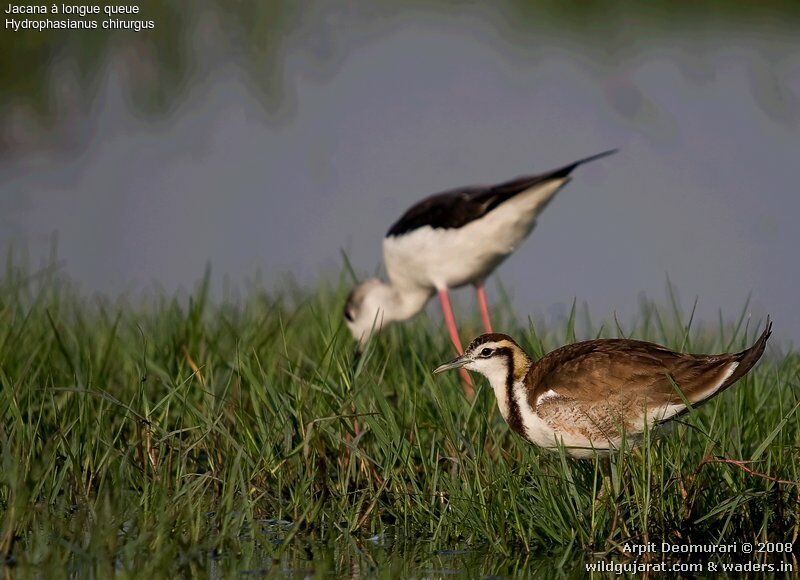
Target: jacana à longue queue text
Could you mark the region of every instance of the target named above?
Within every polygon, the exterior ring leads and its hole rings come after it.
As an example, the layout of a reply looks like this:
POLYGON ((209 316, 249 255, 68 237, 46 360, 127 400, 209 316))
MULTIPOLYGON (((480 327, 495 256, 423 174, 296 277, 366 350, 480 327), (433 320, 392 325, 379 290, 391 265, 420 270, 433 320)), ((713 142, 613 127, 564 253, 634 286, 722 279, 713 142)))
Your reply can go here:
POLYGON ((512 338, 504 334, 483 334, 472 341, 462 356, 435 369, 434 373, 463 368, 483 374, 488 380, 496 396, 501 414, 512 429, 533 444, 548 449, 557 449, 561 444, 569 455, 579 458, 590 458, 596 453, 602 455, 619 448, 623 439, 634 445, 646 430, 668 421, 724 391, 747 373, 761 357, 771 332, 769 318, 764 331, 751 347, 741 352, 715 355, 700 355, 675 352, 658 344, 628 339, 598 339, 566 345, 549 353, 537 361, 533 361, 512 338))
MULTIPOLYGON (((373 331, 379 330, 389 322, 409 319, 420 311, 434 294, 438 293, 451 341, 459 355, 463 351, 447 290, 470 284, 475 286, 485 332, 492 332, 484 285, 485 280, 524 240, 531 232, 538 216, 559 190, 569 182, 571 172, 580 165, 613 154, 611 150, 580 160, 560 168, 538 175, 523 176, 497 185, 465 187, 433 195, 412 206, 388 231, 383 241, 384 262, 389 280, 369 279, 354 288, 347 299, 344 314, 349 328, 362 349, 373 331)), ((472 386, 468 375, 462 371, 467 395, 472 396, 472 386)))

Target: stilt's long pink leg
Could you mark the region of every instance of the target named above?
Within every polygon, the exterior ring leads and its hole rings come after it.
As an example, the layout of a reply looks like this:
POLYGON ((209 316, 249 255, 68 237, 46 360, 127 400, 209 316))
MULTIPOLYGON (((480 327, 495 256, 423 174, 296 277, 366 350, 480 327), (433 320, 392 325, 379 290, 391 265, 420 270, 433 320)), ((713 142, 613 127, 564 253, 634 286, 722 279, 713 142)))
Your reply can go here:
POLYGON ((451 340, 459 355, 463 354, 463 349, 458 332, 447 289, 440 289, 438 293, 447 326, 451 340))
MULTIPOLYGON (((438 292, 450 338, 459 355, 463 354, 463 348, 459 337, 454 315, 451 306, 447 289, 440 289, 438 292)), ((471 378, 466 370, 462 368, 459 372, 461 376, 465 394, 471 401, 474 397, 474 390, 471 378)))
POLYGON ((477 293, 477 297, 478 301, 484 328, 487 333, 491 333, 493 332, 489 314, 489 311, 486 296, 485 289, 482 283, 480 283, 475 285, 477 293))

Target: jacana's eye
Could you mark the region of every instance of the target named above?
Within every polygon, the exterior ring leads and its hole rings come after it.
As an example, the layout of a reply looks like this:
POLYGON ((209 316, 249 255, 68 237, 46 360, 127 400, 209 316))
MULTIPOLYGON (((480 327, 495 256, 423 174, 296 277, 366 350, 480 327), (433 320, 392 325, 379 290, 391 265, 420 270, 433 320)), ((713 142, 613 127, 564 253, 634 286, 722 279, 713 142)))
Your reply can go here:
POLYGON ((483 348, 480 352, 480 356, 483 357, 488 357, 492 355, 493 351, 493 349, 489 348, 483 348))

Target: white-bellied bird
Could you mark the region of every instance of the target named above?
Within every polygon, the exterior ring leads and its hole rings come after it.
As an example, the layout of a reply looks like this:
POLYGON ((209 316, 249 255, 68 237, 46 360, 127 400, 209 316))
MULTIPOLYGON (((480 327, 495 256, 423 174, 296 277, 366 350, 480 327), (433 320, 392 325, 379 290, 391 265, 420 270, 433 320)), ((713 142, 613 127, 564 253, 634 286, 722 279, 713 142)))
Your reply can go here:
POLYGON ((523 176, 497 185, 465 187, 433 195, 412 206, 388 231, 383 241, 384 260, 389 282, 370 278, 354 288, 347 299, 344 314, 349 328, 362 349, 371 334, 392 321, 406 320, 420 311, 432 295, 438 293, 451 341, 460 355, 463 351, 447 290, 470 284, 475 286, 483 324, 487 333, 492 330, 483 282, 524 240, 531 232, 538 216, 559 190, 569 182, 571 172, 580 165, 610 155, 617 150, 610 150, 569 164, 565 166, 539 175, 523 176))
POLYGON ((495 394, 501 414, 512 429, 533 444, 550 450, 563 445, 567 453, 578 458, 590 457, 597 452, 604 454, 620 447, 624 439, 630 443, 637 443, 647 430, 681 415, 724 391, 749 372, 763 354, 772 326, 768 319, 764 331, 751 347, 741 352, 712 355, 701 355, 675 352, 658 344, 628 339, 599 339, 565 345, 534 362, 512 338, 504 334, 485 334, 474 339, 462 356, 435 369, 434 373, 457 368, 478 372, 487 378, 495 394))

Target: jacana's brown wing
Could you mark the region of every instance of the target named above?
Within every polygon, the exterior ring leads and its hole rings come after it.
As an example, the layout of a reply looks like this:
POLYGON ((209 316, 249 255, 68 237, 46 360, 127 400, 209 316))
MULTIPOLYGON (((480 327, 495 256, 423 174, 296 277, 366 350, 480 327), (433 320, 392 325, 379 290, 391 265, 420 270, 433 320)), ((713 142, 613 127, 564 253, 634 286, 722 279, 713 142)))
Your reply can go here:
POLYGON ((677 353, 656 344, 633 340, 611 339, 576 343, 556 350, 544 357, 533 366, 526 379, 529 388, 528 403, 544 421, 553 424, 574 423, 575 430, 591 438, 619 433, 621 427, 640 430, 646 417, 648 423, 666 420, 684 411, 686 407, 676 385, 692 405, 702 402, 724 388, 742 354, 696 355, 677 353))

